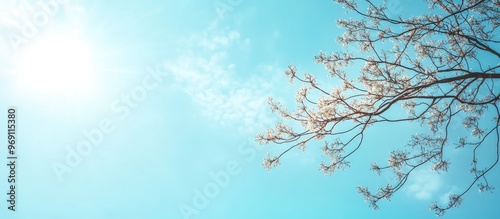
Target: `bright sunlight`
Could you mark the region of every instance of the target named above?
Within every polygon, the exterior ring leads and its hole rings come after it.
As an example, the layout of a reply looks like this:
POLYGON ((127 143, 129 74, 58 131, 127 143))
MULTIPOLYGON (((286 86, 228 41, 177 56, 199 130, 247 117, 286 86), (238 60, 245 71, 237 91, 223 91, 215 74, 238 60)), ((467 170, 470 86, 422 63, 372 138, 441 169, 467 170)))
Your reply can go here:
POLYGON ((68 36, 54 36, 50 37, 45 37, 30 43, 26 48, 17 58, 15 74, 17 79, 17 84, 20 89, 36 96, 43 95, 49 95, 53 97, 68 96, 81 96, 91 91, 94 78, 94 67, 91 59, 92 55, 91 48, 82 41, 76 37, 68 36))

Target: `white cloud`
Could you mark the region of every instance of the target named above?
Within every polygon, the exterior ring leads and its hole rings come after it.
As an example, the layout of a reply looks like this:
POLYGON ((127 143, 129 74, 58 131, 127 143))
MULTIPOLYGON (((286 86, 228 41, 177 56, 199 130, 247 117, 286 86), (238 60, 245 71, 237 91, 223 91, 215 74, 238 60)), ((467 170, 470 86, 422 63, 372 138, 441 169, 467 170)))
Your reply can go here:
MULTIPOLYGON (((199 34, 189 36, 181 39, 181 43, 199 47, 199 49, 206 49, 210 51, 213 51, 221 49, 226 49, 236 44, 240 43, 241 39, 240 40, 241 36, 239 31, 233 30, 227 28, 223 29, 218 28, 218 21, 216 20, 210 24, 206 30, 199 34)), ((249 42, 249 38, 243 40, 243 45, 249 42)))
POLYGON ((413 179, 408 187, 408 193, 418 199, 423 200, 427 200, 433 197, 433 195, 441 189, 443 184, 441 178, 437 173, 430 170, 424 169, 426 170, 420 170, 412 174, 411 176, 413 179))
POLYGON ((213 23, 203 33, 188 37, 184 42, 196 52, 187 52, 175 60, 165 61, 165 67, 173 79, 177 87, 187 93, 199 107, 203 114, 223 126, 236 128, 241 132, 248 134, 253 134, 271 126, 272 121, 269 108, 266 102, 273 86, 272 82, 268 79, 259 77, 254 74, 248 77, 253 70, 249 69, 244 72, 236 72, 236 64, 227 55, 229 51, 235 48, 243 48, 250 43, 250 39, 240 40, 241 34, 235 30, 223 30, 217 29, 217 23, 213 23))
POLYGON ((221 60, 225 57, 223 53, 218 53, 209 58, 184 56, 173 62, 167 62, 165 66, 168 72, 172 75, 177 86, 190 95, 194 102, 199 105, 204 115, 224 126, 237 126, 239 131, 246 132, 253 132, 257 131, 268 121, 269 111, 266 103, 271 85, 269 82, 257 77, 253 77, 246 81, 238 81, 231 75, 234 65, 230 64, 223 64, 221 60))

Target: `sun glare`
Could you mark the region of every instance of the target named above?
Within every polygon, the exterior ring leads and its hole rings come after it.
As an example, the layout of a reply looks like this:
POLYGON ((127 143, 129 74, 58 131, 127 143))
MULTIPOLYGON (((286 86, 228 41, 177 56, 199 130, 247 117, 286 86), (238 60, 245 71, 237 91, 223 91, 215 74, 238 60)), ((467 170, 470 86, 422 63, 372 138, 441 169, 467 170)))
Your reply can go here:
POLYGON ((32 95, 37 97, 40 95, 49 95, 54 97, 58 97, 62 95, 78 96, 92 91, 92 84, 95 80, 94 77, 94 67, 91 59, 92 55, 91 48, 78 38, 72 37, 47 37, 35 41, 20 52, 16 65, 15 73, 18 87, 22 90, 28 92, 32 95))

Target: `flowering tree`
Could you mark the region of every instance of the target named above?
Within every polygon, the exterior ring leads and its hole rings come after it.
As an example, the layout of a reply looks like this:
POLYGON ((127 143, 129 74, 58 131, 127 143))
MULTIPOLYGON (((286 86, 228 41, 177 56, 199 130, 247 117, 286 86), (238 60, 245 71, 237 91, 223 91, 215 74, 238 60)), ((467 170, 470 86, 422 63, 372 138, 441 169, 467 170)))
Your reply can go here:
POLYGON ((276 143, 289 145, 282 153, 264 158, 263 167, 268 168, 279 166, 281 157, 294 148, 304 150, 310 141, 326 139, 323 149, 324 154, 331 158, 331 162, 319 164, 321 171, 328 175, 349 166, 349 157, 365 145, 364 139, 366 130, 380 123, 395 123, 416 122, 429 127, 429 131, 411 136, 407 146, 391 152, 387 165, 372 164, 371 169, 377 172, 390 171, 394 174, 396 181, 373 192, 364 187, 357 187, 359 191, 375 210, 379 200, 388 199, 403 186, 415 169, 427 166, 439 173, 447 170, 451 162, 444 156, 447 151, 471 148, 470 183, 460 193, 450 195, 448 204, 443 206, 434 203, 429 207, 438 215, 443 215, 446 210, 460 205, 465 194, 476 184, 481 192, 493 190, 486 177, 499 160, 500 90, 494 86, 500 78, 498 71, 500 67, 499 38, 494 34, 500 22, 500 0, 426 0, 430 13, 411 17, 391 16, 384 4, 378 5, 370 0, 361 3, 366 10, 361 10, 356 0, 334 0, 360 19, 337 20, 338 25, 346 30, 337 41, 344 46, 356 46, 361 51, 351 52, 321 53, 314 59, 325 66, 333 80, 340 81, 341 85, 328 89, 321 86, 312 74, 298 75, 295 67, 291 65, 285 73, 292 82, 297 81, 303 85, 296 93, 297 110, 290 111, 269 97, 269 103, 273 112, 277 112, 283 120, 272 129, 255 137, 260 144, 276 143), (450 129, 454 122, 460 123, 471 133, 463 136, 454 136, 450 129), (497 156, 491 163, 479 162, 480 157, 479 148, 497 156), (387 111, 398 108, 407 112, 401 117, 387 111), (300 130, 293 126, 294 121, 298 122, 300 130))

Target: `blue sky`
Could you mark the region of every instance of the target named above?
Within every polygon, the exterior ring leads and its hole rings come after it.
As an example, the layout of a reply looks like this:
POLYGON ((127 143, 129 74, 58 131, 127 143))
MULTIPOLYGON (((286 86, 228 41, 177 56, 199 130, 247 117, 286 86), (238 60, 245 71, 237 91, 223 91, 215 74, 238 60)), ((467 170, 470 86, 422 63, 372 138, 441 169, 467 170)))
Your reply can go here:
MULTIPOLYGON (((314 64, 313 57, 322 51, 347 50, 336 44, 335 37, 343 32, 336 25, 336 19, 347 16, 342 8, 330 1, 259 1, 237 0, 203 1, 186 0, 178 1, 84 1, 74 0, 58 1, 0 0, 0 109, 5 110, 12 106, 18 109, 18 184, 16 213, 8 211, 6 201, 1 205, 0 218, 75 218, 242 218, 435 218, 428 207, 431 202, 440 202, 448 193, 461 191, 471 176, 459 171, 468 167, 470 157, 466 150, 454 152, 448 156, 465 163, 453 162, 449 173, 438 175, 427 169, 417 172, 390 202, 383 202, 377 211, 372 211, 355 190, 359 184, 374 189, 387 183, 391 176, 379 176, 368 170, 371 162, 385 163, 391 149, 406 143, 410 135, 423 129, 413 123, 376 127, 367 134, 368 144, 351 159, 352 168, 325 177, 318 169, 319 163, 326 159, 313 143, 306 152, 293 151, 281 161, 283 165, 269 172, 260 166, 265 153, 283 151, 281 146, 262 147, 253 141, 255 134, 271 127, 278 118, 270 113, 266 101, 270 95, 293 107, 296 85, 290 85, 282 72, 292 63, 302 72, 326 75, 325 67, 314 64), (44 8, 38 2, 52 2, 44 8)), ((475 187, 466 197, 461 207, 448 212, 444 218, 495 218, 499 211, 496 206, 500 201, 498 193, 479 193, 475 187)), ((391 13, 407 14, 424 8, 391 0, 391 13)), ((0 191, 7 191, 7 169, 0 168, 0 191)), ((490 184, 500 185, 499 175, 490 175, 490 184)), ((7 132, 2 118, 1 133, 7 132)), ((7 162, 2 152, 2 167, 7 162)), ((3 143, 7 134, 1 134, 0 138, 3 143)))

